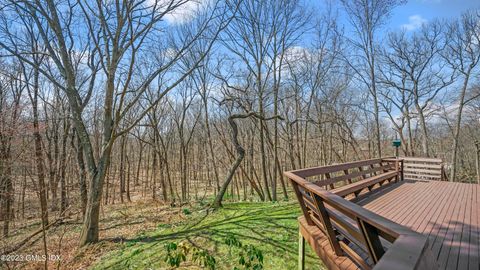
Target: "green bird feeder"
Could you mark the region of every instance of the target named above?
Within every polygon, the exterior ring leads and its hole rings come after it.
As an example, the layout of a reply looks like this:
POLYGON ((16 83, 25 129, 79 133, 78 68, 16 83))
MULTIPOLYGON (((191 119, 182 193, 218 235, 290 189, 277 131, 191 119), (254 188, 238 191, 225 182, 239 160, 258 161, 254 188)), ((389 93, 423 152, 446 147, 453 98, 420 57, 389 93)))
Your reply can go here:
POLYGON ((396 147, 395 148, 395 157, 399 158, 398 157, 398 149, 401 145, 401 140, 397 139, 396 139, 392 141, 392 146, 396 147))

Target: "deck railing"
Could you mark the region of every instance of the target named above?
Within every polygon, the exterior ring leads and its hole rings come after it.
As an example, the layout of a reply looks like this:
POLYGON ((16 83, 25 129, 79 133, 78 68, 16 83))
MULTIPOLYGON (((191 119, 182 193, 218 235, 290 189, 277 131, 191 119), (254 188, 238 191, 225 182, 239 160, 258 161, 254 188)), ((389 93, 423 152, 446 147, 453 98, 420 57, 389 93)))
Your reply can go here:
POLYGON ((428 180, 445 181, 449 181, 445 173, 444 167, 442 159, 432 158, 406 157, 402 157, 404 164, 404 175, 406 180, 428 180))
MULTIPOLYGON (((336 164, 320 167, 316 167, 297 170, 289 172, 307 179, 311 182, 326 189, 334 189, 337 191, 342 190, 342 193, 348 193, 348 190, 343 192, 346 186, 350 186, 352 183, 365 182, 364 188, 371 188, 370 182, 365 180, 371 179, 380 185, 387 180, 391 181, 393 177, 397 181, 403 177, 403 163, 402 159, 396 159, 392 156, 387 158, 381 158, 357 161, 346 163, 336 164)), ((360 188, 353 188, 351 194, 357 195, 364 189, 360 188)))
POLYGON ((429 247, 427 237, 398 224, 388 220, 349 201, 325 189, 343 180, 347 186, 354 176, 358 177, 368 182, 367 173, 371 178, 378 174, 386 175, 392 169, 395 173, 394 179, 399 180, 402 176, 402 167, 399 160, 389 159, 375 159, 370 160, 285 172, 286 176, 290 179, 308 225, 316 226, 327 236, 334 253, 338 256, 347 256, 363 269, 434 269, 438 267, 429 247), (339 175, 332 177, 322 177, 314 183, 307 181, 307 177, 332 174, 337 172, 343 172, 343 177, 339 175), (355 167, 356 171, 349 173, 355 167))

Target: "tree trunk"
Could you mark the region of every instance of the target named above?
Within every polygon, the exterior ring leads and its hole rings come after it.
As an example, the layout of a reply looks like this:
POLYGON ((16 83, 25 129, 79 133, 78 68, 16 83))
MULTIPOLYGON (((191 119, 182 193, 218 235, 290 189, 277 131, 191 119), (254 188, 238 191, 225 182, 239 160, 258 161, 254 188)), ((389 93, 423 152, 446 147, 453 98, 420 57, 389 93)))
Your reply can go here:
POLYGON ((79 169, 79 183, 80 191, 81 207, 82 215, 84 218, 85 214, 87 205, 88 196, 87 193, 86 172, 84 159, 83 154, 83 146, 77 134, 77 142, 76 157, 79 169))
POLYGON ((63 213, 67 207, 66 188, 66 182, 65 176, 66 178, 67 158, 67 144, 70 127, 70 123, 65 118, 63 121, 63 132, 60 157, 59 164, 59 170, 60 194, 60 212, 63 213))
POLYGON ((413 139, 413 135, 412 131, 410 114, 408 110, 406 112, 406 120, 408 135, 408 142, 410 151, 409 155, 411 156, 415 156, 415 152, 413 139))
POLYGON ((425 117, 422 110, 418 104, 416 105, 419 117, 419 119, 422 131, 422 150, 424 157, 429 157, 429 153, 428 136, 428 132, 425 117))
POLYGON ((96 173, 92 177, 90 183, 88 200, 87 204, 87 208, 81 233, 80 238, 80 246, 83 246, 87 244, 97 242, 99 237, 99 218, 100 206, 102 195, 102 191, 107 169, 110 163, 110 159, 111 145, 107 145, 105 151, 102 155, 98 165, 96 173))
POLYGON ((121 140, 120 153, 120 172, 119 170, 120 178, 120 195, 121 203, 124 203, 124 193, 126 192, 125 185, 125 157, 126 153, 125 152, 126 136, 123 136, 121 140))
POLYGON ((457 156, 459 140, 460 130, 461 126, 462 116, 464 105, 465 96, 469 80, 470 75, 470 71, 467 71, 464 81, 462 89, 459 95, 458 104, 458 111, 455 126, 453 142, 452 161, 452 168, 450 177, 450 181, 455 182, 456 178, 457 164, 457 156))
POLYGON ((134 185, 137 186, 139 185, 140 172, 142 160, 143 154, 143 144, 139 139, 139 156, 137 166, 136 176, 134 185))
POLYGON ((3 235, 5 238, 9 236, 9 231, 10 221, 12 217, 11 213, 12 211, 13 191, 13 187, 12 182, 10 176, 10 170, 8 167, 6 172, 2 172, 2 178, 3 183, 0 183, 3 187, 0 192, 4 193, 0 202, 1 204, 1 208, 0 213, 1 211, 0 219, 4 221, 3 231, 3 235))
POLYGON ((156 185, 157 167, 157 155, 156 151, 152 151, 153 160, 152 163, 152 171, 151 169, 152 175, 152 183, 151 187, 152 193, 152 199, 155 200, 156 200, 156 185))
POLYGON ((35 70, 34 77, 33 94, 29 92, 32 103, 33 117, 34 136, 35 152, 37 172, 38 182, 38 193, 40 202, 41 210, 41 214, 42 226, 44 227, 48 225, 47 199, 46 196, 45 171, 43 162, 42 141, 39 129, 38 104, 38 82, 39 74, 38 70, 35 70))
POLYGON ((480 143, 479 141, 475 141, 476 153, 475 151, 476 157, 476 169, 477 183, 480 184, 480 143))
MULTIPOLYGON (((264 137, 265 135, 264 130, 264 126, 261 119, 260 121, 259 119, 260 137, 260 145, 261 165, 263 182, 265 186, 265 190, 267 195, 268 200, 272 201, 272 198, 270 190, 268 178, 267 174, 266 155, 264 137)), ((263 118, 263 110, 264 109, 260 108, 261 113, 260 114, 263 118)), ((259 106, 263 107, 261 100, 259 103, 260 104, 259 106)))
POLYGON ((378 99, 378 95, 376 87, 376 82, 375 65, 375 55, 373 30, 369 28, 368 39, 367 57, 370 70, 371 88, 371 93, 373 97, 374 108, 375 130, 376 148, 377 158, 382 156, 381 144, 380 123, 380 117, 378 99))
POLYGON ((126 197, 128 202, 131 202, 130 183, 131 179, 131 165, 129 161, 128 155, 126 155, 127 172, 126 185, 126 197))
POLYGON ((215 153, 213 148, 213 144, 209 120, 208 107, 208 102, 206 98, 206 94, 204 92, 203 102, 204 100, 204 103, 205 125, 206 129, 209 148, 210 154, 210 158, 213 165, 213 169, 215 178, 216 189, 217 193, 220 189, 220 183, 217 165, 216 164, 215 153))
POLYGON ((235 122, 234 117, 230 116, 228 120, 232 130, 232 140, 234 144, 237 153, 237 157, 229 170, 224 182, 221 187, 214 201, 213 206, 214 208, 218 208, 222 206, 223 197, 237 169, 241 163, 245 155, 245 151, 239 143, 238 140, 238 128, 235 122))

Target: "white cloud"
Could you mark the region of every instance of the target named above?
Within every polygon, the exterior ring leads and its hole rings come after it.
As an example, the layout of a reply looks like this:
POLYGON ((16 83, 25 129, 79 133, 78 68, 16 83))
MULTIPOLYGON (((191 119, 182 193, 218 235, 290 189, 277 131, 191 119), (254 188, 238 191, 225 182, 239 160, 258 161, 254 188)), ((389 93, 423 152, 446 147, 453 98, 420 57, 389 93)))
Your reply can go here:
POLYGON ((170 13, 165 15, 165 19, 168 23, 173 24, 183 24, 188 22, 195 18, 199 11, 204 10, 209 5, 210 0, 192 0, 183 4, 170 13))
MULTIPOLYGON (((281 68, 285 75, 283 76, 289 77, 290 75, 290 68, 295 69, 293 70, 299 69, 304 65, 305 61, 306 60, 311 57, 311 54, 308 49, 301 46, 292 46, 285 51, 283 62, 283 66, 281 68)), ((280 60, 280 56, 278 56, 277 61, 278 63, 280 60)))
POLYGON ((148 0, 144 3, 146 7, 151 7, 156 6, 157 12, 163 12, 169 5, 178 6, 173 10, 164 15, 163 19, 170 24, 174 24, 179 25, 187 23, 194 19, 198 13, 206 9, 213 0, 148 0))
POLYGON ((301 46, 294 46, 287 48, 287 50, 285 51, 284 60, 285 62, 289 62, 291 63, 302 60, 304 58, 310 56, 310 53, 307 48, 305 48, 301 46))
POLYGON ((407 24, 403 24, 402 23, 401 28, 406 30, 407 31, 411 31, 415 30, 419 28, 424 24, 427 23, 427 20, 420 15, 416 14, 418 15, 413 15, 408 17, 409 22, 407 24))

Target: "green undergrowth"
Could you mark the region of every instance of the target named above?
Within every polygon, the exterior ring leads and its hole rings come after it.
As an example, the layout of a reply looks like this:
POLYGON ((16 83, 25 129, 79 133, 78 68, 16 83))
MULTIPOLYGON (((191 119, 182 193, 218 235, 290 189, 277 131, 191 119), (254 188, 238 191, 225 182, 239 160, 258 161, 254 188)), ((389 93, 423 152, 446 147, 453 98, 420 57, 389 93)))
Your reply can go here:
MULTIPOLYGON (((263 257, 262 268, 255 269, 298 269, 298 230, 297 217, 300 213, 298 205, 293 202, 265 203, 250 203, 228 203, 221 209, 213 212, 202 209, 189 209, 190 212, 186 220, 176 224, 158 224, 157 229, 150 232, 145 232, 131 239, 127 239, 120 248, 106 254, 91 268, 96 269, 252 269, 241 264, 241 260, 247 259, 252 249, 263 257), (210 262, 214 261, 212 268, 210 263, 208 268, 197 260, 193 259, 195 255, 187 256, 181 260, 180 266, 176 268, 168 265, 166 261, 167 255, 171 253, 167 247, 172 247, 172 245, 187 250, 194 250, 195 254, 201 252, 209 258, 210 262), (240 242, 243 248, 232 246, 232 238, 235 242, 240 242)), ((321 262, 306 245, 306 269, 323 269, 321 262)))

